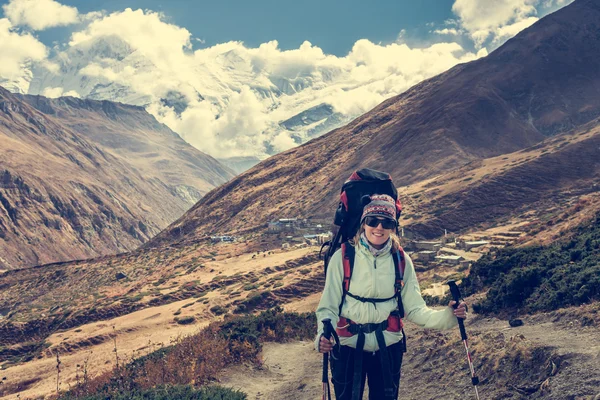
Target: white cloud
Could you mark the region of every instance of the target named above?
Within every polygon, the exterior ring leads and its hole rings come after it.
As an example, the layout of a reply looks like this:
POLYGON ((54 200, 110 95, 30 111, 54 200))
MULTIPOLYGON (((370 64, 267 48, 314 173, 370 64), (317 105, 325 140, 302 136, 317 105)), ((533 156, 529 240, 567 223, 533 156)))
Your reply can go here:
POLYGON ((56 76, 43 81, 52 95, 64 95, 71 90, 77 90, 84 98, 94 91, 95 98, 115 98, 119 101, 148 105, 146 109, 199 149, 217 157, 244 156, 250 155, 264 157, 273 152, 285 150, 309 139, 308 129, 291 132, 280 128, 279 123, 309 108, 325 103, 350 118, 360 115, 392 96, 399 94, 420 81, 438 74, 459 63, 470 61, 485 54, 483 50, 476 54, 465 50, 458 43, 439 43, 418 49, 401 43, 382 45, 365 40, 357 41, 348 55, 341 57, 325 54, 322 49, 308 42, 293 50, 281 50, 275 40, 251 49, 240 42, 228 42, 191 52, 191 35, 186 29, 164 22, 161 13, 127 9, 122 12, 98 16, 83 30, 73 34, 68 48, 59 53, 55 61, 63 71, 76 71, 67 77, 56 76), (174 105, 165 99, 170 97, 185 102, 186 110, 176 114, 174 105))
POLYGON ((47 50, 45 46, 34 37, 27 33, 21 34, 14 31, 12 25, 8 19, 4 18, 0 20, 0 52, 2 59, 0 63, 0 77, 9 80, 14 80, 19 79, 23 76, 24 63, 31 61, 43 61, 47 56, 47 50))
POLYGON ((70 91, 64 92, 62 96, 68 96, 77 98, 81 98, 81 97, 77 91, 72 90, 70 91))
POLYGON ((495 32, 493 40, 493 44, 502 44, 507 40, 513 37, 521 31, 527 28, 532 25, 540 19, 536 17, 528 17, 512 24, 507 25, 499 27, 495 32))
MULTIPOLYGON (((497 47, 521 31, 538 21, 540 17, 571 3, 574 0, 496 0, 492 1, 486 0, 455 0, 452 10, 458 18, 458 24, 463 31, 464 29, 479 49, 487 43, 493 48, 497 47)), ((445 25, 457 22, 448 20, 445 25)))
POLYGON ((406 29, 402 29, 398 34, 396 40, 397 43, 401 43, 403 42, 405 37, 407 33, 406 29))
POLYGON ((7 4, 3 5, 5 16, 15 25, 26 25, 35 30, 42 30, 53 27, 69 25, 78 22, 78 12, 77 8, 63 5, 53 0, 12 0, 7 4))
POLYGON ((442 29, 434 30, 433 32, 437 34, 444 35, 459 35, 460 33, 457 29, 451 28, 446 28, 442 29))
POLYGON ((46 87, 41 94, 46 97, 51 98, 56 98, 64 96, 69 96, 78 98, 82 98, 81 97, 77 92, 78 91, 71 90, 66 92, 65 93, 63 88, 61 87, 46 87))
POLYGON ((162 21, 162 14, 150 11, 135 10, 128 8, 121 12, 117 12, 97 19, 90 23, 84 31, 74 33, 71 38, 70 45, 84 48, 88 44, 93 43, 93 38, 108 36, 114 36, 118 37, 158 67, 174 70, 180 67, 180 62, 185 61, 183 49, 191 49, 190 32, 186 29, 162 21))
POLYGON ((54 87, 48 87, 43 90, 42 95, 46 97, 53 98, 57 98, 61 96, 62 96, 64 89, 60 87, 52 88, 54 87))

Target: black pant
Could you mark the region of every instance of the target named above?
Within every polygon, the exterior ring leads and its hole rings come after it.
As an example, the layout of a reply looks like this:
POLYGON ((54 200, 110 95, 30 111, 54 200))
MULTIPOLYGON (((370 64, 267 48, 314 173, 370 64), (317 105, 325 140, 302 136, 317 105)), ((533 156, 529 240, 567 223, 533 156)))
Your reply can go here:
MULTIPOLYGON (((331 357, 332 380, 336 397, 337 400, 351 400, 354 368, 355 349, 347 346, 341 346, 340 350, 335 359, 331 357)), ((365 383, 365 378, 368 378, 369 392, 369 400, 381 400, 385 399, 383 378, 380 352, 367 352, 363 351, 363 362, 360 394, 362 399, 365 383)), ((394 399, 397 399, 400 379, 400 374, 403 354, 402 347, 402 342, 387 346, 390 362, 392 381, 394 385, 394 399)))

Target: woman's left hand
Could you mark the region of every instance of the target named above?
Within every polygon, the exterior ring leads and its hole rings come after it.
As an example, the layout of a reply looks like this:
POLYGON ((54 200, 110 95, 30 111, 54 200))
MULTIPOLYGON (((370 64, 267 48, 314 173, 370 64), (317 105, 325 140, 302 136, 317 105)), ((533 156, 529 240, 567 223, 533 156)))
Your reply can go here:
POLYGON ((455 310, 453 307, 455 303, 456 305, 456 301, 450 301, 449 306, 454 309, 453 310, 454 315, 458 318, 466 319, 467 317, 467 306, 465 302, 460 302, 457 308, 455 310))

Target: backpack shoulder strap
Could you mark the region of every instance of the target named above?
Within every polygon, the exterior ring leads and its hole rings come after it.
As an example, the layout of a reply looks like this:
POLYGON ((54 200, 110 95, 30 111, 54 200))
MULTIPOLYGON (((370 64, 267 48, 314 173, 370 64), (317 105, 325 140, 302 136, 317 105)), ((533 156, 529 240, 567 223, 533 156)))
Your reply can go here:
POLYGON ((404 250, 400 247, 396 250, 392 249, 392 253, 394 261, 394 263, 396 271, 396 280, 403 280, 404 275, 405 271, 406 263, 404 250))
POLYGON ((355 257, 355 249, 352 245, 346 242, 341 245, 343 267, 344 273, 344 277, 342 287, 343 290, 341 300, 339 307, 338 315, 342 315, 341 314, 342 307, 345 300, 346 295, 349 291, 349 287, 354 265, 355 257))
POLYGON ((397 295, 398 303, 398 309, 400 313, 400 317, 404 319, 404 309, 402 301, 401 292, 404 285, 403 279, 405 271, 406 264, 405 255, 403 250, 400 246, 398 249, 392 249, 392 257, 394 262, 395 270, 395 291, 397 295))

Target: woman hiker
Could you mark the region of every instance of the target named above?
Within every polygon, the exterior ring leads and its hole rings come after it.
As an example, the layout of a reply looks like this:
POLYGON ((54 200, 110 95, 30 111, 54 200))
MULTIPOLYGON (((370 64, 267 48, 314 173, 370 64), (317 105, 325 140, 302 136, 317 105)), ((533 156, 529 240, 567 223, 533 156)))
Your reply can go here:
POLYGON ((337 400, 362 399, 366 377, 368 378, 369 400, 397 399, 400 379, 400 372, 405 344, 401 319, 402 314, 410 321, 425 328, 448 329, 457 326, 457 317, 466 319, 466 304, 462 301, 455 310, 453 301, 443 310, 434 310, 427 307, 421 295, 414 267, 410 257, 401 250, 396 232, 396 204, 393 198, 387 195, 371 195, 369 203, 364 206, 359 230, 354 240, 347 243, 332 256, 327 272, 325 287, 316 312, 319 328, 315 345, 319 352, 326 353, 333 351, 331 359, 332 379, 337 400), (333 338, 328 340, 324 337, 322 320, 330 318, 340 341, 340 346, 334 346, 333 338), (402 296, 396 296, 397 288, 402 296))

